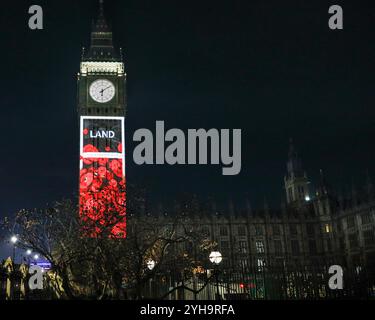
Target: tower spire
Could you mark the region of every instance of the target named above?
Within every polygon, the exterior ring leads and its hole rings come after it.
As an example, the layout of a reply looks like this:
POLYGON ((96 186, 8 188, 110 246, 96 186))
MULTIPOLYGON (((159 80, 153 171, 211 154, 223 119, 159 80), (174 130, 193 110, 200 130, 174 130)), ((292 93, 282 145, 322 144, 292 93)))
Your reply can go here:
POLYGON ((109 32, 110 30, 107 22, 105 18, 104 11, 104 2, 103 0, 99 0, 99 12, 97 20, 94 26, 93 32, 109 32))
POLYGON ((302 169, 302 164, 294 146, 293 140, 291 137, 289 140, 288 163, 287 161, 287 172, 289 176, 294 176, 296 177, 305 175, 302 169))
POLYGON ((329 187, 327 183, 325 175, 322 169, 320 169, 319 172, 319 184, 316 192, 317 196, 323 196, 328 194, 329 192, 329 187))
POLYGON ((289 146, 287 166, 287 172, 284 178, 284 185, 286 192, 287 203, 298 202, 302 203, 310 199, 308 187, 309 182, 306 174, 303 169, 301 160, 298 155, 295 149, 294 144, 292 139, 290 137, 289 142, 289 146))
POLYGON ((91 36, 91 42, 90 47, 84 56, 84 60, 89 61, 121 61, 121 57, 115 49, 113 45, 113 38, 111 29, 105 17, 104 10, 104 0, 99 0, 99 9, 96 21, 93 22, 91 36))

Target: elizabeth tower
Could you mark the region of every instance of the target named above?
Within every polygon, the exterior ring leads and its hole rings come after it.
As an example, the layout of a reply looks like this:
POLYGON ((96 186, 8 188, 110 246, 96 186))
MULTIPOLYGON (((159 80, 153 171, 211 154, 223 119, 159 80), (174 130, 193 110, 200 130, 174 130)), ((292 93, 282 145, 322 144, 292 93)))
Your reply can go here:
POLYGON ((116 238, 124 238, 126 234, 126 210, 125 143, 124 139, 126 103, 126 77, 121 50, 117 51, 113 44, 112 32, 104 16, 103 1, 99 0, 99 15, 92 27, 90 46, 88 50, 83 49, 78 78, 77 95, 80 132, 80 154, 79 203, 80 217, 83 224, 83 235, 89 237, 106 236, 116 238))

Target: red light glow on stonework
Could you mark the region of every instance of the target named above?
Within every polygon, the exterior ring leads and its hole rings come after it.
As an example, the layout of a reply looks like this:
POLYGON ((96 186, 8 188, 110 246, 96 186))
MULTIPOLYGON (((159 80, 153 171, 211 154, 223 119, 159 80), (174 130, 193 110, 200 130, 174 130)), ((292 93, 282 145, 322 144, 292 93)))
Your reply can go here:
POLYGON ((95 158, 85 158, 83 167, 80 171, 80 215, 85 227, 85 234, 92 237, 99 236, 103 230, 111 230, 111 235, 117 238, 124 238, 126 235, 125 209, 126 201, 126 196, 125 187, 126 183, 125 178, 122 173, 122 161, 117 159, 95 158))
POLYGON ((88 119, 83 130, 82 129, 81 146, 79 188, 79 213, 83 227, 83 236, 95 238, 95 237, 126 238, 126 183, 124 167, 125 162, 122 144, 122 126, 116 123, 114 139, 103 139, 99 136, 89 137, 90 128, 98 125, 114 125, 106 119, 88 119))

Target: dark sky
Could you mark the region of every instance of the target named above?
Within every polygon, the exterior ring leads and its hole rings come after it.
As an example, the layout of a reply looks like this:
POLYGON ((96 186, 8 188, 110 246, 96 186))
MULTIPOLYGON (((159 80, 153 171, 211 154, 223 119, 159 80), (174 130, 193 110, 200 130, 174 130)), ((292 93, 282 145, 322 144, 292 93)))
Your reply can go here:
MULTIPOLYGON (((127 151, 127 181, 145 184, 152 195, 167 200, 184 191, 193 192, 203 196, 213 194, 223 201, 230 196, 241 200, 247 191, 256 207, 266 195, 271 204, 279 204, 283 196, 282 189, 289 136, 293 138, 311 181, 316 181, 320 167, 324 170, 329 181, 334 185, 362 184, 367 167, 371 175, 375 174, 374 136, 375 132, 374 82, 375 68, 375 1, 323 1, 269 0, 185 1, 105 0, 105 13, 113 28, 115 44, 124 48, 126 69, 128 76, 127 151), (242 172, 237 176, 221 176, 221 166, 137 166, 132 162, 133 134, 138 127, 154 130, 155 120, 164 120, 167 128, 242 128, 242 172), (341 4, 344 10, 344 31, 333 31, 328 28, 328 7, 333 4, 341 4)), ((78 124, 76 110, 76 80, 82 47, 89 44, 91 20, 96 17, 98 4, 96 0, 32 1, 19 0, 2 4, 0 14, 1 42, 0 58, 1 70, 1 121, 2 155, 0 159, 1 184, 0 217, 25 207, 40 207, 51 201, 74 194, 77 188, 78 162, 78 124), (28 30, 28 7, 37 3, 44 8, 44 31, 28 30)))

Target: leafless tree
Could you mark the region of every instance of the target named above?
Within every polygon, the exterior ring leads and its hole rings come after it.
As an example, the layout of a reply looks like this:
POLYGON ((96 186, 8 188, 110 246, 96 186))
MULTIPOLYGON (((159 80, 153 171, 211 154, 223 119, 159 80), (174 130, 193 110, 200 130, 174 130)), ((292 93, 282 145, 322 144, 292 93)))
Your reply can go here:
POLYGON ((132 192, 133 196, 128 200, 127 235, 125 239, 116 239, 110 236, 111 224, 100 236, 92 238, 88 237, 82 231, 84 227, 78 213, 77 205, 71 200, 65 200, 57 202, 48 208, 39 210, 20 210, 13 219, 6 218, 2 223, 2 227, 13 233, 17 234, 19 239, 18 246, 24 249, 30 249, 37 252, 51 263, 53 272, 62 285, 54 287, 65 299, 115 299, 130 298, 124 292, 133 292, 132 297, 136 299, 142 298, 142 289, 147 281, 157 272, 166 272, 172 265, 188 272, 198 263, 197 256, 203 252, 206 257, 206 252, 212 248, 213 244, 205 236, 194 231, 190 227, 189 217, 180 212, 175 212, 167 218, 160 219, 160 217, 144 214, 143 197, 139 192, 132 192), (155 263, 155 268, 149 270, 146 263, 152 259, 155 263), (194 250, 185 250, 188 248, 194 247, 194 250))

